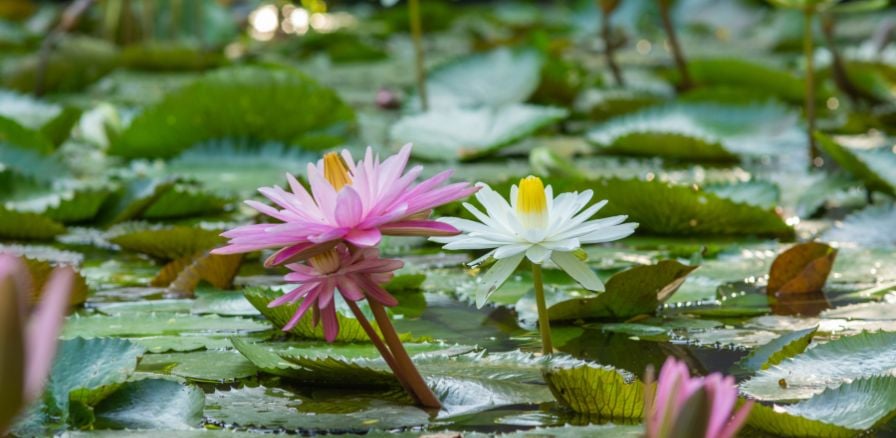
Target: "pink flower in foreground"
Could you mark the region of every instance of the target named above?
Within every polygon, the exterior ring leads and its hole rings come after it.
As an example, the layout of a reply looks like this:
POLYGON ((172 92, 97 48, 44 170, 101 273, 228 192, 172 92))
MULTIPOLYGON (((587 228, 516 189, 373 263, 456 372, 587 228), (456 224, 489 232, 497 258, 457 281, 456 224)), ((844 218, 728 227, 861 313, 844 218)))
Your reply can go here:
POLYGON ((397 154, 382 161, 368 148, 364 159, 355 163, 347 150, 341 154, 329 153, 315 165, 309 163, 307 171, 311 194, 292 175, 287 174, 291 192, 278 187, 265 187, 258 190, 280 209, 255 201, 246 201, 253 209, 282 222, 240 226, 221 235, 230 239, 228 245, 213 251, 218 254, 244 253, 264 249, 281 248, 264 263, 269 266, 302 260, 325 251, 344 241, 358 247, 372 247, 379 243, 382 235, 448 236, 460 233, 457 229, 445 223, 427 219, 433 208, 468 196, 478 190, 467 183, 443 185, 453 171, 444 171, 418 184, 413 184, 423 169, 418 165, 405 172, 412 146, 408 144, 397 154))
POLYGON ((379 258, 379 250, 372 248, 357 249, 353 253, 344 245, 338 245, 330 250, 310 258, 307 264, 294 263, 286 265, 291 271, 284 279, 301 285, 269 303, 267 307, 274 307, 303 300, 296 312, 283 329, 285 331, 291 330, 309 309, 313 309, 313 323, 316 327, 322 321, 325 338, 329 343, 334 340, 339 331, 335 303, 335 294, 337 290, 345 300, 354 302, 367 298, 386 306, 396 306, 398 301, 381 286, 390 281, 395 271, 404 265, 400 260, 379 258))
POLYGON ((27 266, 18 258, 10 255, 0 254, 0 364, 0 388, 3 388, 5 402, 0 404, 0 436, 4 433, 19 410, 39 397, 51 368, 58 341, 58 337, 68 305, 74 277, 71 268, 59 268, 54 271, 45 286, 39 303, 29 316, 28 304, 31 298, 31 279, 27 266))
POLYGON ((685 364, 669 357, 666 361, 659 375, 655 398, 645 404, 646 438, 675 438, 680 436, 715 438, 733 438, 746 420, 754 402, 748 401, 734 414, 734 409, 738 394, 733 378, 716 373, 703 377, 691 378, 685 364), (707 409, 707 411, 692 416, 687 409, 707 409), (696 397, 704 397, 706 402, 700 403, 696 397))

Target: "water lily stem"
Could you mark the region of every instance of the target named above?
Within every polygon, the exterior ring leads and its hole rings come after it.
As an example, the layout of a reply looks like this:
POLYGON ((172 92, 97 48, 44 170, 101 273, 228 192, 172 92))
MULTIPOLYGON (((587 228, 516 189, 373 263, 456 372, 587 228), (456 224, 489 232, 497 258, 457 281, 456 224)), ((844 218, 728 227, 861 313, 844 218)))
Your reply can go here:
POLYGON ((687 91, 693 88, 693 84, 684 54, 679 42, 675 28, 670 15, 670 0, 660 0, 659 2, 662 21, 663 25, 673 57, 675 63, 680 76, 680 81, 678 87, 679 91, 687 91))
POLYGON ((617 2, 602 0, 598 0, 598 6, 601 10, 601 34, 604 44, 604 53, 607 65, 610 70, 615 82, 618 87, 625 87, 625 82, 621 70, 615 59, 615 47, 612 36, 611 16, 619 3, 617 2))
POLYGON ((368 300, 369 305, 374 314, 377 323, 385 341, 392 353, 397 365, 409 386, 419 402, 423 407, 437 409, 441 408, 441 403, 426 383, 413 363, 403 345, 383 306, 379 303, 372 300, 368 300))
POLYGON ((417 90, 420 100, 422 111, 428 111, 428 99, 426 87, 426 75, 424 57, 422 22, 420 12, 420 7, 419 0, 409 0, 408 4, 410 25, 415 57, 415 69, 417 86, 417 90))
POLYGON ((810 166, 817 166, 819 155, 814 136, 815 124, 815 93, 813 31, 812 25, 814 16, 814 10, 808 6, 804 11, 804 38, 803 45, 806 67, 806 78, 805 107, 807 122, 807 136, 809 148, 810 162, 810 166))
POLYGON ((405 377, 398 366, 393 355, 382 339, 355 302, 346 300, 346 302, 352 311, 356 319, 364 330, 387 364, 392 371, 403 388, 414 398, 417 403, 421 403, 416 394, 408 384, 405 377))
POLYGON ((539 323, 538 324, 542 340, 542 348, 543 354, 548 355, 553 353, 552 339, 551 335, 550 322, 547 309, 544 291, 541 266, 535 263, 532 263, 533 284, 535 292, 539 323))

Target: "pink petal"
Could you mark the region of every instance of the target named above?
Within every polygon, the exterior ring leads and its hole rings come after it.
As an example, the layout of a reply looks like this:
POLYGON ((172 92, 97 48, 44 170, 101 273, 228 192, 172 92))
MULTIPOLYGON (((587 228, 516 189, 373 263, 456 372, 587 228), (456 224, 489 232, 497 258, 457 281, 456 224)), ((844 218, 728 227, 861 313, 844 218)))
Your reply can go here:
POLYGON ((372 281, 369 277, 359 275, 354 277, 359 284, 361 284, 368 298, 389 307, 396 306, 398 303, 397 299, 380 286, 372 281))
POLYGON ((326 341, 332 343, 336 338, 338 334, 339 328, 335 307, 335 303, 331 301, 329 306, 321 309, 321 317, 323 325, 323 330, 326 341))
POLYGON ((318 290, 317 288, 309 292, 293 316, 282 329, 282 331, 289 331, 293 329, 309 309, 313 307, 313 305, 317 300, 318 290))
POLYGON ((357 301, 362 300, 365 296, 359 285, 349 276, 340 276, 337 280, 337 286, 342 296, 348 301, 357 301))
POLYGON ((268 268, 283 264, 304 260, 329 250, 338 242, 329 240, 328 242, 317 243, 307 242, 286 247, 276 252, 265 260, 264 266, 268 268))
POLYGON ((337 198, 337 205, 335 213, 336 223, 342 227, 351 227, 361 222, 363 211, 363 207, 361 199, 357 192, 349 186, 345 186, 340 192, 337 198))
POLYGON ((380 242, 382 235, 376 228, 366 229, 367 230, 354 229, 344 236, 345 240, 358 247, 371 247, 376 245, 380 242))
POLYGON ((750 400, 745 402, 735 415, 718 435, 718 438, 734 438, 739 430, 744 424, 749 417, 749 413, 753 406, 754 400, 750 400))
POLYGON ((28 323, 25 336, 26 353, 25 400, 35 400, 41 393, 46 378, 50 371, 57 348, 59 335, 69 303, 69 298, 74 284, 74 272, 70 267, 55 269, 44 288, 41 300, 28 323))
POLYGON ((384 225, 379 229, 382 233, 387 235, 410 236, 452 236, 460 234, 459 230, 451 225, 442 222, 431 220, 405 220, 384 225))

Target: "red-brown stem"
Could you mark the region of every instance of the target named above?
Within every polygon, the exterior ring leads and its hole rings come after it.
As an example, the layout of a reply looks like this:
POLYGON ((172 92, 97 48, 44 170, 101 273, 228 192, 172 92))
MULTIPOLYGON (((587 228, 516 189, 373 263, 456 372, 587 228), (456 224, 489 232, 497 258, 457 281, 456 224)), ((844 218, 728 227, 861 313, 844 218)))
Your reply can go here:
POLYGON ((355 302, 347 300, 346 301, 359 323, 362 327, 389 367, 393 372, 401 385, 405 390, 417 403, 422 404, 416 394, 406 381, 405 377, 396 363, 394 356, 362 312, 355 302))
POLYGON ((400 340, 384 308, 380 303, 368 299, 370 308, 373 312, 378 325, 386 343, 392 352, 397 364, 404 374, 408 383, 416 394, 422 406, 437 409, 441 408, 441 403, 426 383, 413 363, 400 340))
POLYGON ((679 91, 686 91, 692 89, 693 85, 683 51, 678 41, 677 34, 671 19, 669 8, 669 4, 670 0, 660 0, 659 2, 662 21, 665 32, 666 33, 674 61, 681 77, 680 76, 679 91))

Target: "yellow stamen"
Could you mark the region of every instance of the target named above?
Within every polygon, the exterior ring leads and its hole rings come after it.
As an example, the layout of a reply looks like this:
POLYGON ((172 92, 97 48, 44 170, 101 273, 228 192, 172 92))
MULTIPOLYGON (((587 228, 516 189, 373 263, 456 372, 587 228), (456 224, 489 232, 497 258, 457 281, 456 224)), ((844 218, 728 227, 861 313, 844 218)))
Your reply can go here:
POLYGON ((530 175, 520 180, 517 197, 516 209, 523 225, 527 228, 544 228, 547 224, 547 203, 545 189, 541 179, 530 175))
POLYGON ((324 155, 323 161, 324 163, 324 176, 338 192, 340 189, 351 183, 351 177, 348 168, 340 155, 334 152, 331 152, 324 155))
POLYGON ((314 256, 309 259, 310 263, 315 270, 322 274, 328 274, 334 272, 340 268, 340 259, 336 249, 331 249, 314 256))

